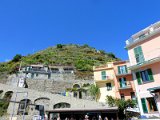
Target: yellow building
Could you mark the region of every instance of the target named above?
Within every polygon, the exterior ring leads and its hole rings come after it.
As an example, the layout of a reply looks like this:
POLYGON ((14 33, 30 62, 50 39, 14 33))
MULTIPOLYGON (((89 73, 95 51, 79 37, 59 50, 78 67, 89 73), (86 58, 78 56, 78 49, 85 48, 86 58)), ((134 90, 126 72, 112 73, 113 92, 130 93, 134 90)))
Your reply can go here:
POLYGON ((99 66, 95 66, 93 67, 94 75, 94 80, 96 84, 100 89, 100 95, 99 102, 106 102, 106 96, 109 95, 115 97, 116 94, 114 93, 116 93, 114 83, 115 74, 114 73, 113 63, 108 63, 105 65, 99 66))

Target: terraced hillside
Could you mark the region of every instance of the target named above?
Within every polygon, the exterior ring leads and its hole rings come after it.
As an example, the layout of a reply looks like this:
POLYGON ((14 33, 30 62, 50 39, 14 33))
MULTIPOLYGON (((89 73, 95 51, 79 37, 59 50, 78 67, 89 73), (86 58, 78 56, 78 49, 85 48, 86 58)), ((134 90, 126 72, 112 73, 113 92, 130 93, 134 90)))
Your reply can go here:
POLYGON ((20 65, 23 66, 33 64, 55 65, 70 65, 75 66, 77 72, 76 73, 77 76, 81 78, 88 76, 92 76, 92 67, 95 65, 103 64, 110 61, 115 61, 120 60, 112 53, 106 53, 105 51, 101 50, 96 50, 95 48, 91 47, 86 44, 85 45, 67 44, 68 45, 57 44, 56 46, 47 48, 47 49, 37 52, 35 54, 24 56, 17 54, 11 61, 3 63, 0 63, 0 78, 2 74, 4 78, 4 73, 6 74, 10 74, 15 73, 17 72, 20 65))

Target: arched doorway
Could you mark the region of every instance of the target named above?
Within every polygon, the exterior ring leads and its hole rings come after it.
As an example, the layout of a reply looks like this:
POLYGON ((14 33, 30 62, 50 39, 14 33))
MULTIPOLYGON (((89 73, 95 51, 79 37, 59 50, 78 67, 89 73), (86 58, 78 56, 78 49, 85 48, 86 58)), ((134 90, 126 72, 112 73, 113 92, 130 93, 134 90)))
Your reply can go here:
POLYGON ((29 105, 31 104, 31 100, 27 99, 22 99, 24 100, 21 100, 19 104, 18 111, 17 115, 24 115, 22 114, 27 115, 28 115, 29 111, 29 105))
POLYGON ((46 97, 41 97, 39 98, 38 98, 34 101, 35 105, 40 105, 44 106, 44 109, 47 110, 49 109, 50 99, 46 97))
POLYGON ((82 99, 82 91, 80 91, 80 87, 81 88, 79 84, 75 84, 73 85, 73 89, 75 89, 74 93, 73 91, 73 95, 74 97, 82 99))
MULTIPOLYGON (((5 93, 3 97, 3 99, 4 100, 0 101, 1 102, 0 105, 1 103, 0 107, 0 112, 1 110, 0 115, 1 116, 7 113, 7 110, 12 96, 13 92, 14 91, 9 91, 5 93)), ((3 92, 3 91, 2 89, 0 92, 1 96, 3 92)), ((2 99, 2 96, 1 97, 2 99)))

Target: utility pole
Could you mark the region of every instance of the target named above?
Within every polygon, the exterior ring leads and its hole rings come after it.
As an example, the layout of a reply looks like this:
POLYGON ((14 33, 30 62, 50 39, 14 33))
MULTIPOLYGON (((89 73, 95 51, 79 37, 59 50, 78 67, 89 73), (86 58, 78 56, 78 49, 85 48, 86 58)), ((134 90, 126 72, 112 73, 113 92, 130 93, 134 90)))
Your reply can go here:
MULTIPOLYGON (((27 106, 27 104, 28 92, 16 92, 16 94, 15 98, 12 112, 11 119, 12 120, 13 116, 14 116, 15 106, 16 101, 17 97, 17 95, 22 93, 26 93, 25 98, 25 104, 24 102, 25 106, 24 104, 25 108, 24 106, 23 116, 22 120, 25 120, 25 110, 27 106)), ((20 103, 19 102, 19 104, 20 104, 20 103)))

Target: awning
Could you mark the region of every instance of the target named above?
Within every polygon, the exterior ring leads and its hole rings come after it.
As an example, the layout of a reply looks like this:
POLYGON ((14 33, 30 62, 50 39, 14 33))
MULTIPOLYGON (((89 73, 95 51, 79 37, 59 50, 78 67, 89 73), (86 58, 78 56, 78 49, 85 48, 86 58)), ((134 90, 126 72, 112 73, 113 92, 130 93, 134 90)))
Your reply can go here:
POLYGON ((74 109, 68 108, 58 109, 50 110, 46 110, 46 112, 53 113, 61 112, 59 113, 66 112, 104 112, 113 113, 117 113, 118 112, 118 108, 116 107, 113 107, 109 108, 101 108, 89 109, 83 108, 85 109, 80 108, 82 109, 74 109))
POLYGON ((155 87, 147 89, 148 91, 153 92, 160 91, 160 86, 156 87, 155 87))

